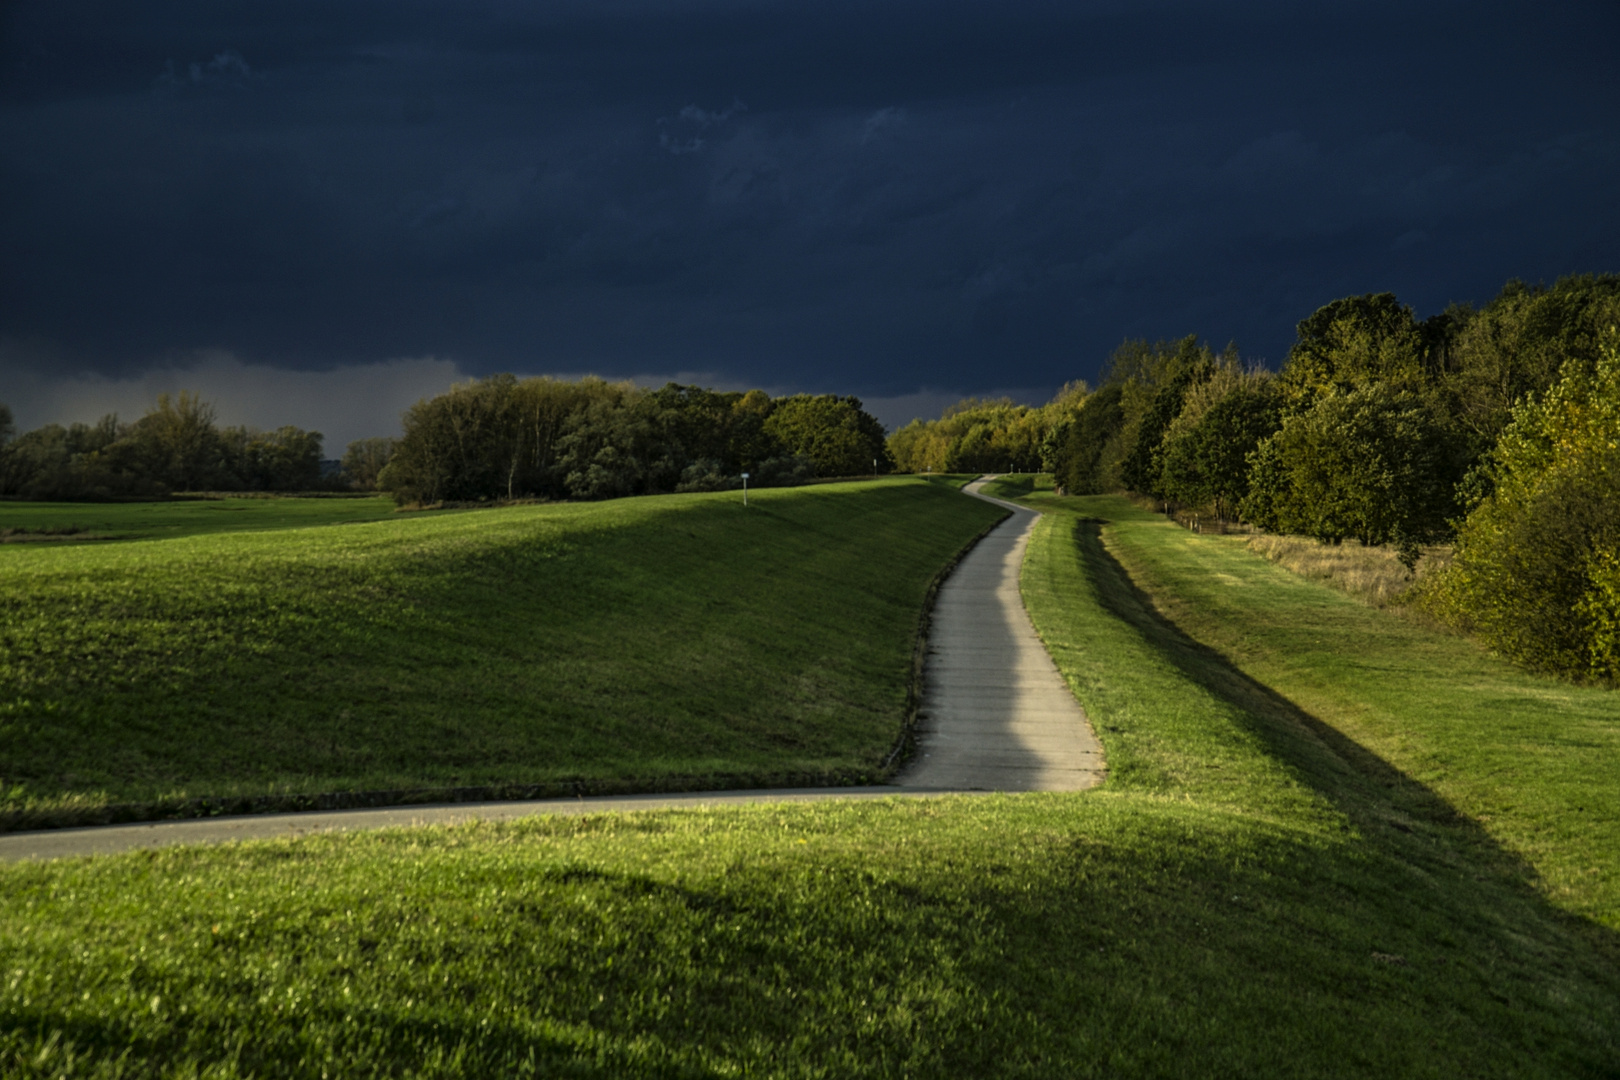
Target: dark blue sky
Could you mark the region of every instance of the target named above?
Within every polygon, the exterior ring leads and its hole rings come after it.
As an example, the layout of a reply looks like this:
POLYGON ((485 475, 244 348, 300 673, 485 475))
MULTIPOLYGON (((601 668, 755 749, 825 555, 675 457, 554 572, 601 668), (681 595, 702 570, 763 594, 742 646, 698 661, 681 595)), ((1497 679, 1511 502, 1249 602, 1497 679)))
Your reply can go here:
POLYGON ((1034 398, 1096 370, 1120 339, 1195 334, 1277 364, 1303 316, 1338 295, 1391 289, 1421 313, 1492 296, 1504 281, 1620 268, 1620 6, 1613 3, 974 3, 585 0, 577 3, 199 2, 9 4, 0 20, 0 401, 13 399, 25 425, 197 374, 229 414, 299 422, 317 398, 330 435, 361 436, 395 369, 417 372, 411 399, 458 374, 580 372, 862 394, 892 423, 958 394, 1009 390, 1034 398))

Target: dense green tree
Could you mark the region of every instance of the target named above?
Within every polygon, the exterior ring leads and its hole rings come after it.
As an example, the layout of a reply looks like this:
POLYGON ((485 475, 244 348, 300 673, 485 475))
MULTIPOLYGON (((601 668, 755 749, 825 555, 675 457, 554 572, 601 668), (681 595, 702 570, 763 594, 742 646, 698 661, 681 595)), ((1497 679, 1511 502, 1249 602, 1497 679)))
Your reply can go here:
POLYGON ((1451 432, 1419 394, 1384 383, 1373 383, 1351 391, 1326 390, 1309 410, 1288 415, 1278 432, 1260 444, 1252 460, 1249 495, 1242 503, 1243 517, 1266 530, 1306 535, 1332 544, 1351 537, 1369 545, 1394 544, 1407 567, 1414 565, 1423 544, 1445 537, 1456 509, 1454 493, 1463 465, 1451 432))
MULTIPOLYGON (((565 460, 565 442, 579 413, 599 401, 614 409, 639 392, 628 384, 610 384, 596 378, 570 383, 548 378, 518 380, 512 375, 499 375, 453 387, 439 396, 417 402, 404 415, 404 433, 394 447, 393 456, 378 475, 377 485, 404 503, 525 497, 564 497, 568 492, 566 477, 579 463, 565 460)), ((581 448, 574 446, 571 452, 577 458, 581 448)))
POLYGON ((1031 471, 1038 466, 1040 441, 1043 435, 1042 411, 1007 400, 985 401, 968 398, 946 409, 938 425, 946 436, 942 469, 951 473, 1012 472, 1031 471))
POLYGON ((129 439, 129 426, 120 424, 115 414, 108 414, 92 425, 77 422, 70 425, 49 424, 15 438, 8 447, 0 447, 0 494, 37 499, 72 499, 165 494, 169 487, 149 474, 138 444, 129 439))
POLYGON ((1544 394, 1561 376, 1566 363, 1573 362, 1590 368, 1598 360, 1600 339, 1608 327, 1620 321, 1620 275, 1568 276, 1549 287, 1510 281, 1484 309, 1465 318, 1452 317, 1444 346, 1443 383, 1449 409, 1481 453, 1490 448, 1510 421, 1513 406, 1528 396, 1544 394))
POLYGON ((764 429, 775 407, 774 400, 762 390, 754 389, 736 398, 731 404, 731 413, 727 427, 727 442, 723 463, 727 471, 734 473, 745 471, 758 472, 765 461, 782 458, 785 452, 779 441, 764 429))
POLYGON ((572 383, 548 378, 520 380, 506 374, 460 385, 444 394, 418 402, 404 415, 405 429, 376 482, 402 503, 526 497, 593 499, 677 491, 721 490, 740 484, 740 471, 752 471, 756 487, 801 482, 817 472, 870 464, 874 449, 883 462, 882 429, 853 398, 793 398, 774 400, 762 392, 733 393, 671 383, 653 391, 591 378, 572 383))
POLYGON ((851 476, 888 471, 892 466, 882 425, 864 410, 858 397, 801 394, 780 399, 763 426, 765 431, 777 440, 787 454, 803 456, 811 460, 819 476, 851 476))
POLYGON ((721 462, 726 471, 740 471, 731 454, 731 429, 736 416, 735 405, 743 395, 672 383, 645 395, 639 406, 671 445, 672 456, 683 461, 708 460, 721 462))
POLYGON ((1048 462, 1055 449, 1052 431, 1071 420, 1090 392, 1083 380, 1065 384, 1051 400, 1039 407, 1018 404, 1007 398, 991 399, 965 398, 946 408, 937 420, 914 420, 891 436, 887 445, 898 469, 909 472, 1024 472, 1050 469, 1048 462))
POLYGON ((128 435, 127 426, 120 424, 116 413, 107 413, 94 424, 72 423, 67 430, 67 439, 70 451, 73 455, 89 455, 105 451, 128 435))
POLYGON ((12 412, 8 406, 0 403, 0 496, 14 496, 22 493, 34 475, 33 464, 23 448, 17 445, 17 434, 12 412))
POLYGON ((74 488, 69 472, 72 458, 68 443, 68 430, 59 424, 49 424, 22 434, 0 448, 0 494, 39 497, 44 493, 74 488))
POLYGON ((1124 423, 1123 386, 1113 382, 1090 395, 1074 416, 1053 429, 1045 458, 1057 486, 1069 494, 1079 495, 1100 493, 1107 490, 1108 476, 1106 457, 1109 447, 1115 446, 1124 423))
POLYGON ((224 452, 224 472, 229 479, 219 486, 226 490, 286 491, 313 491, 323 486, 323 437, 320 433, 308 431, 292 426, 284 426, 269 433, 235 426, 219 433, 224 452))
POLYGON ((16 454, 12 447, 16 432, 12 411, 6 404, 0 402, 0 496, 14 494, 19 490, 25 478, 20 456, 16 454))
POLYGON ((419 401, 404 413, 404 432, 393 458, 381 474, 380 483, 407 502, 487 498, 503 489, 511 468, 511 392, 516 380, 510 376, 498 376, 453 387, 443 395, 419 401))
POLYGON ((1211 377, 1215 370, 1215 359, 1206 346, 1200 346, 1195 336, 1189 336, 1176 343, 1174 351, 1167 356, 1152 394, 1134 426, 1134 437, 1120 465, 1120 480, 1131 490, 1161 498, 1166 494, 1162 488, 1164 472, 1164 437, 1181 410, 1188 391, 1211 377))
POLYGON ((1429 342, 1409 307, 1400 304, 1391 292, 1336 299, 1297 324, 1297 342, 1291 347, 1277 385, 1284 405, 1289 411, 1305 411, 1321 396, 1333 392, 1345 393, 1370 384, 1387 384, 1416 392, 1421 391, 1431 374, 1429 342))
POLYGON ((1483 468, 1492 474, 1488 492, 1473 506, 1458 533, 1454 562, 1433 594, 1435 606, 1457 623, 1478 633, 1486 643, 1534 669, 1620 681, 1620 332, 1610 328, 1598 346, 1594 363, 1564 363, 1565 373, 1544 397, 1529 397, 1512 411, 1511 421, 1483 468))
POLYGON ((597 378, 568 381, 547 377, 524 379, 514 387, 513 399, 516 427, 509 434, 509 442, 503 453, 506 464, 506 497, 511 498, 520 494, 560 497, 567 493, 564 482, 567 470, 560 464, 561 442, 575 413, 599 399, 619 400, 631 390, 629 384, 612 384, 597 378))
POLYGON ((160 393, 155 405, 133 424, 121 442, 128 444, 125 468, 148 477, 174 491, 211 490, 231 486, 234 480, 226 460, 226 449, 215 423, 216 409, 192 392, 182 391, 176 397, 160 393))
POLYGON ((915 418, 888 437, 887 444, 892 459, 898 471, 917 474, 942 471, 950 437, 940 429, 938 421, 915 418))
POLYGON ((160 395, 155 405, 133 424, 121 424, 116 414, 107 414, 94 424, 50 424, 15 439, 0 464, 0 494, 39 499, 86 499, 133 496, 159 496, 175 491, 224 490, 312 490, 329 486, 322 469, 322 435, 290 426, 267 432, 238 427, 221 430, 215 425, 215 408, 193 393, 183 392, 176 397, 160 395))
POLYGON ((1167 434, 1164 442, 1162 491, 1170 498, 1191 505, 1212 504, 1218 518, 1228 517, 1249 493, 1250 454, 1281 425, 1281 415, 1273 380, 1263 371, 1240 373, 1231 367, 1224 367, 1188 395, 1188 401, 1167 434))
MULTIPOLYGON (((669 471, 674 462, 650 412, 636 408, 636 395, 630 393, 619 399, 603 398, 593 401, 572 416, 560 444, 559 465, 564 470, 567 493, 574 498, 595 499, 628 496, 655 491, 658 474, 669 471)), ((670 482, 670 491, 678 480, 670 482)))

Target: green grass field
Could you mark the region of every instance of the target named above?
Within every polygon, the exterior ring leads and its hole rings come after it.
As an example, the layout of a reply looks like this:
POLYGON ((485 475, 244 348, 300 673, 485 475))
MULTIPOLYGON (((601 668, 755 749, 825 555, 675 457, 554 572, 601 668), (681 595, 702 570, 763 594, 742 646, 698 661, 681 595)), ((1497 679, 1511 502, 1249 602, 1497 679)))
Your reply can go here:
POLYGON ((124 503, 69 503, 0 501, 0 533, 11 533, 10 542, 0 547, 0 559, 24 544, 57 546, 131 539, 169 539, 226 532, 269 531, 371 521, 395 514, 393 501, 383 496, 359 497, 236 497, 124 503))
MULTIPOLYGON (((1420 836, 1434 823, 1465 817, 1554 903, 1620 932, 1620 693, 1529 675, 1466 640, 1368 606, 1333 589, 1309 582, 1248 552, 1243 538, 1192 534, 1120 499, 1092 500, 1086 510, 1110 526, 1081 526, 1080 544, 1100 542, 1145 605, 1201 647, 1180 660, 1187 673, 1256 713, 1274 713, 1279 724, 1306 732, 1336 759, 1376 780, 1390 804, 1375 827, 1420 836)), ((1037 506, 1074 502, 1049 497, 1029 500, 1037 506)), ((1208 769, 1205 761, 1186 761, 1178 770, 1208 769)), ((1133 767, 1115 753, 1110 768, 1133 767)), ((1056 529, 1065 520, 1053 514, 1045 524, 1056 529)))
POLYGON ((97 816, 116 803, 124 816, 147 816, 203 798, 285 797, 337 791, 389 792, 587 781, 626 788, 763 782, 773 777, 874 774, 903 723, 913 640, 925 590, 942 565, 998 513, 944 485, 902 479, 755 492, 745 510, 736 494, 677 496, 398 517, 366 523, 74 546, 16 545, 0 561, 0 807, 12 825, 97 816))
POLYGON ((1593 800, 1582 828, 1554 827, 1581 786, 1612 791, 1614 707, 1605 696, 1576 697, 1570 738, 1542 737, 1536 767, 1519 775, 1491 773, 1492 749, 1522 742, 1515 710, 1553 690, 1473 650, 1296 578, 1221 538, 1194 537, 1118 499, 1057 499, 1031 493, 1047 510, 1024 564, 1025 602, 1103 738, 1111 772, 1103 789, 1071 795, 984 796, 560 818, 297 839, 0 868, 0 1075, 447 1076, 1611 1077, 1620 1074, 1620 934, 1612 916, 1613 804, 1593 800))

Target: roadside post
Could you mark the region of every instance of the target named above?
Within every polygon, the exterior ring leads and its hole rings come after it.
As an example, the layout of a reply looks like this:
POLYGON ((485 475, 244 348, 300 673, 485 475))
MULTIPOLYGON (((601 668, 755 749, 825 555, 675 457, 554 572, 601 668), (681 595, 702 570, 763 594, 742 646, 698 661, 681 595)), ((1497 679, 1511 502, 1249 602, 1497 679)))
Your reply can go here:
POLYGON ((743 482, 743 499, 745 507, 748 505, 747 492, 747 482, 750 476, 748 472, 741 472, 741 478, 743 482))

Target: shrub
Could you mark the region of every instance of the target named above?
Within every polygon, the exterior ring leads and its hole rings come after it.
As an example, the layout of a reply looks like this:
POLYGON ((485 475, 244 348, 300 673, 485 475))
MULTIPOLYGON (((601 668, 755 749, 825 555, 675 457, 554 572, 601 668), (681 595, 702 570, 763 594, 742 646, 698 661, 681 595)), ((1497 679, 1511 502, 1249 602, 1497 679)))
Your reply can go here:
POLYGON ((1611 542, 1604 549, 1595 551, 1586 566, 1591 585, 1577 606, 1576 613, 1589 633, 1588 654, 1588 668, 1594 677, 1612 682, 1620 680, 1620 554, 1611 542))
POLYGON ((1478 634, 1488 645, 1529 667, 1567 675, 1613 680, 1620 676, 1620 439, 1620 335, 1611 328, 1596 364, 1565 364, 1565 374, 1542 399, 1531 398, 1513 410, 1512 419, 1483 468, 1489 473, 1488 494, 1478 501, 1459 530, 1455 561, 1430 601, 1449 620, 1478 634))
POLYGON ((765 459, 754 466, 750 483, 757 487, 776 487, 797 486, 808 482, 815 477, 815 466, 809 457, 801 456, 781 456, 765 459))

